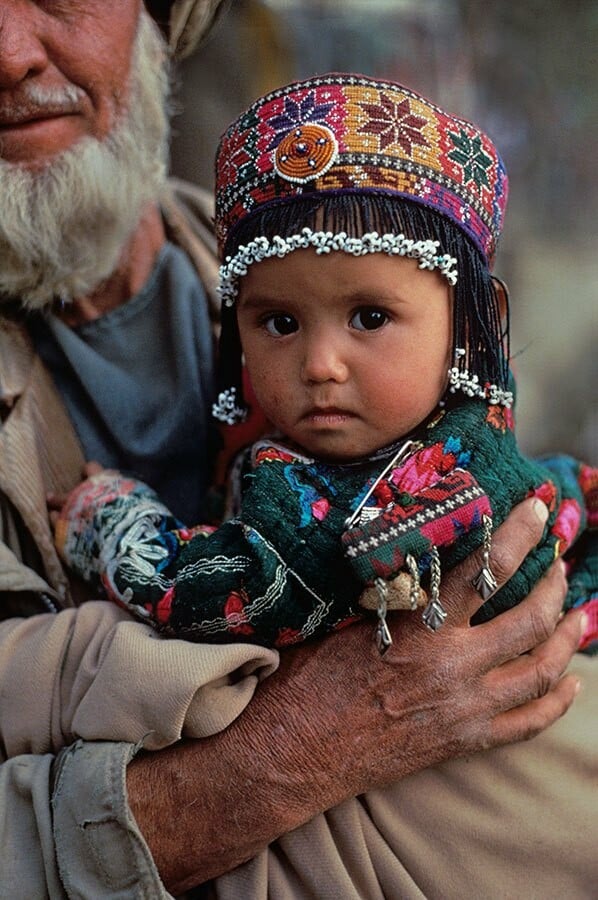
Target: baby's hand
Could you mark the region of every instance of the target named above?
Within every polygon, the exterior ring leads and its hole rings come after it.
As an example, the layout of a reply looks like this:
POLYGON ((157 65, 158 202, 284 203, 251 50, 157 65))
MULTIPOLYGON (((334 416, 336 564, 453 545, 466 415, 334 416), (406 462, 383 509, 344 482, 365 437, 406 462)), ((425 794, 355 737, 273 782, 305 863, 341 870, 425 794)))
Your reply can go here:
POLYGON ((150 505, 150 524, 154 515, 170 515, 169 511, 160 504, 154 491, 143 482, 112 469, 105 469, 96 463, 88 463, 83 471, 86 476, 66 497, 54 495, 48 501, 53 521, 55 546, 60 557, 73 572, 96 589, 100 587, 102 573, 109 562, 118 556, 121 533, 131 528, 129 518, 144 519, 148 514, 148 501, 150 505))
MULTIPOLYGON (((49 513, 49 517, 53 530, 55 528, 61 513, 70 495, 68 494, 63 494, 47 493, 46 500, 49 513)), ((105 470, 100 464, 94 461, 90 461, 84 465, 82 475, 82 481, 105 470)))

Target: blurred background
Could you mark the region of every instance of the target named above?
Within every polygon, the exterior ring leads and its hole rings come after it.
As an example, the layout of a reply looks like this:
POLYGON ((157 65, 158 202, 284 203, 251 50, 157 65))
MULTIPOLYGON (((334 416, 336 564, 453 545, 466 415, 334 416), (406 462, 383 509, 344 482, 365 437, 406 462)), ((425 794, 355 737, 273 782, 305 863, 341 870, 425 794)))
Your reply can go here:
POLYGON ((358 72, 375 77, 387 77, 419 91, 448 111, 472 120, 488 132, 498 146, 510 176, 510 202, 495 272, 509 284, 512 307, 512 353, 518 380, 517 424, 520 441, 525 451, 535 455, 559 449, 598 464, 598 180, 595 173, 598 147, 598 3, 594 0, 390 0, 234 0, 209 39, 179 70, 172 150, 172 174, 212 188, 214 149, 224 127, 257 96, 289 81, 332 70, 358 72))

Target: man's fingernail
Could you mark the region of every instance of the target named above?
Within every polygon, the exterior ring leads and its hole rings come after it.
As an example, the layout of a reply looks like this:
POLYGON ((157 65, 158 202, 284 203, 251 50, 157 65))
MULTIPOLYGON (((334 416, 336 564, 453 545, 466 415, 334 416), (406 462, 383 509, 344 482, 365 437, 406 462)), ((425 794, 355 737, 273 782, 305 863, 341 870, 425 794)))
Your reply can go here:
POLYGON ((584 635, 588 629, 589 625, 589 618, 588 614, 584 612, 580 617, 580 635, 584 635))
POLYGON ((536 498, 533 504, 534 511, 542 524, 546 523, 549 513, 549 511, 546 505, 540 500, 536 498))
POLYGON ((582 684, 580 683, 582 682, 578 680, 576 683, 574 690, 575 695, 578 695, 581 690, 582 684))

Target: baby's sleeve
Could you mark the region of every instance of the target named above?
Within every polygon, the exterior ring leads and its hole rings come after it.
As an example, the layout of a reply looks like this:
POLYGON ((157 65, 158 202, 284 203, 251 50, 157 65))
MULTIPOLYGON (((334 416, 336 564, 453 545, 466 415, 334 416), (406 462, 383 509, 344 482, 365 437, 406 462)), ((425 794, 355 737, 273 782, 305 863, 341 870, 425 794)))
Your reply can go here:
POLYGON ((106 471, 83 482, 70 496, 57 525, 57 547, 68 565, 101 593, 157 629, 161 634, 191 641, 215 643, 242 641, 268 646, 281 646, 328 632, 355 614, 351 604, 359 590, 353 578, 347 584, 347 567, 343 565, 338 517, 344 522, 344 512, 332 508, 324 515, 321 502, 307 502, 321 478, 307 466, 292 466, 293 479, 287 479, 286 464, 276 461, 260 464, 248 478, 240 518, 227 521, 218 528, 198 526, 188 529, 174 518, 147 485, 106 471), (330 564, 322 567, 322 558, 330 564))

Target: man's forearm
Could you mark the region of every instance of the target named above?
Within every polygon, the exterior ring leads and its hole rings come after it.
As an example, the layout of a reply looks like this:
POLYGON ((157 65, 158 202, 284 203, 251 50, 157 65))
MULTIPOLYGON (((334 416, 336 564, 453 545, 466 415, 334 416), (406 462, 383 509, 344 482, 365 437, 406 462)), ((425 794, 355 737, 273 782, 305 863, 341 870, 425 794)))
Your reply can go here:
MULTIPOLYGON (((348 724, 353 714, 357 742, 365 724, 360 722, 367 700, 361 699, 351 713, 351 696, 359 687, 334 685, 334 673, 346 668, 351 646, 363 658, 355 663, 364 669, 377 662, 369 625, 361 625, 343 635, 343 642, 328 640, 307 648, 308 655, 285 653, 282 679, 272 676, 254 698, 247 711, 226 730, 204 741, 187 743, 162 752, 137 756, 127 770, 130 808, 154 856, 154 860, 168 889, 176 894, 231 869, 251 858, 276 838, 369 786, 366 764, 355 758, 355 746, 350 749, 352 727, 348 724), (316 709, 320 692, 325 691, 322 720, 316 709), (338 663, 323 664, 325 656, 338 663)), ((410 770, 407 756, 404 767, 395 759, 390 777, 397 778, 410 770)), ((379 708, 372 697, 372 713, 377 716, 379 708)))

